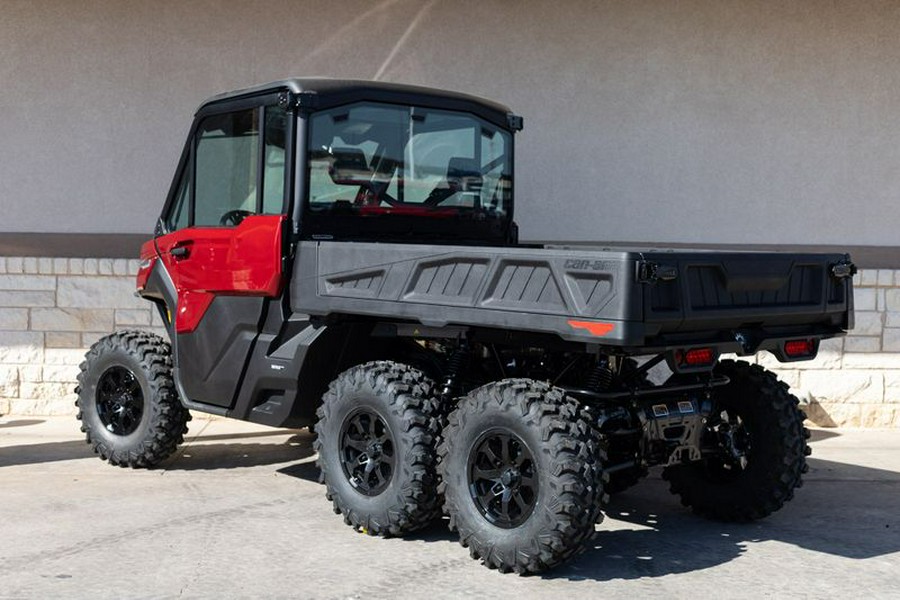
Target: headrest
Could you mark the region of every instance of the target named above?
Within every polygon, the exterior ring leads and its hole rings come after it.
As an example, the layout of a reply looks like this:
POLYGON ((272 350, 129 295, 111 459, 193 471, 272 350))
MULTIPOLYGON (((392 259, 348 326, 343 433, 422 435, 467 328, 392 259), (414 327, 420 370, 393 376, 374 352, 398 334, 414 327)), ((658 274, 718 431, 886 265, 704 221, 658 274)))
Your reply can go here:
POLYGON ((479 191, 483 182, 480 166, 476 160, 471 158, 453 157, 449 160, 446 178, 449 187, 456 190, 467 191, 479 191))
POLYGON ((332 148, 331 155, 333 159, 328 171, 334 183, 341 185, 360 185, 370 182, 373 173, 362 150, 357 148, 348 147, 332 148))
POLYGON ((448 163, 447 178, 456 177, 481 177, 481 172, 479 164, 475 159, 459 157, 451 157, 448 163))

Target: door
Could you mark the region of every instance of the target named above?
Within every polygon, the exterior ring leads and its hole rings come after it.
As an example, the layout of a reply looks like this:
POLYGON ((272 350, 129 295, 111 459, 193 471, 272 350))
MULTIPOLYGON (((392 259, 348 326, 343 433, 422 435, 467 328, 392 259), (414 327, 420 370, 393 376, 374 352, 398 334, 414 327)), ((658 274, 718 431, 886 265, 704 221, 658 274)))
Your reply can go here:
POLYGON ((257 106, 205 116, 196 125, 174 200, 163 220, 167 231, 156 239, 157 251, 172 280, 177 293, 176 307, 169 307, 174 319, 176 374, 189 400, 225 407, 232 405, 251 347, 258 334, 266 299, 280 296, 282 285, 282 229, 286 220, 285 166, 287 114, 278 106, 257 106))

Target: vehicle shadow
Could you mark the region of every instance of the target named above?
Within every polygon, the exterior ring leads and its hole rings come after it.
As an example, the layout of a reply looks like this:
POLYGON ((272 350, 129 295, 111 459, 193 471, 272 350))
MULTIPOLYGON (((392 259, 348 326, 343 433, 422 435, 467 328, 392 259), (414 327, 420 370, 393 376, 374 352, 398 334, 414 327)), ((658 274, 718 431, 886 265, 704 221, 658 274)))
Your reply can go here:
MULTIPOLYGON (((191 438, 170 457, 157 466, 155 470, 177 471, 226 469, 292 463, 306 459, 313 455, 312 441, 315 437, 306 431, 274 430, 270 432, 253 432, 241 434, 199 435, 191 438), (280 436, 292 432, 289 438, 268 443, 242 442, 241 439, 280 436)), ((0 447, 0 467, 5 467, 70 461, 96 457, 90 445, 83 439, 0 447)))
POLYGON ((840 437, 841 433, 837 431, 828 429, 816 428, 814 429, 810 429, 810 434, 809 443, 813 443, 824 440, 836 437, 840 437))
MULTIPOLYGON (((810 458, 810 471, 805 477, 805 485, 783 509, 765 519, 750 523, 724 523, 708 520, 694 514, 671 495, 659 469, 655 469, 648 478, 633 488, 612 498, 606 510, 607 520, 601 524, 591 547, 573 561, 543 576, 547 578, 606 580, 662 576, 699 570, 726 563, 740 556, 750 545, 770 541, 776 541, 815 551, 853 559, 873 558, 900 551, 900 516, 896 499, 900 493, 900 473, 880 469, 810 458)), ((456 543, 457 536, 447 530, 445 518, 402 540, 456 543)), ((319 472, 313 460, 280 468, 279 473, 314 482, 318 481, 319 472)), ((833 431, 813 430, 813 442, 840 435, 833 431)))
POLYGON ((0 429, 38 425, 45 421, 41 419, 17 419, 5 422, 0 422, 0 429))
POLYGON ((314 461, 309 461, 290 465, 279 469, 276 471, 281 474, 315 483, 319 483, 319 469, 314 461))
POLYGON ((298 432, 282 442, 262 443, 253 443, 237 442, 231 443, 209 442, 201 436, 197 441, 182 447, 168 459, 161 463, 157 468, 170 471, 216 470, 291 463, 308 458, 314 454, 311 435, 298 432))
POLYGON ((315 435, 305 430, 274 430, 270 431, 227 434, 198 435, 192 438, 171 457, 157 467, 169 471, 212 470, 292 463, 306 459, 314 454, 312 443, 315 435), (251 438, 280 437, 287 434, 291 435, 285 439, 268 443, 243 442, 238 440, 251 438), (229 440, 232 443, 221 443, 229 440))
POLYGON ((17 446, 0 447, 0 467, 4 467, 45 463, 82 459, 94 456, 90 447, 84 439, 58 442, 50 442, 17 446))
POLYGON ((548 578, 607 580, 662 576, 699 570, 722 564, 737 558, 752 544, 775 541, 814 551, 852 559, 865 559, 900 552, 900 516, 897 499, 900 488, 900 473, 810 458, 810 470, 804 486, 782 510, 765 519, 750 523, 723 523, 707 520, 682 507, 677 498, 669 494, 667 485, 656 472, 636 487, 612 498, 606 510, 608 521, 601 525, 592 547, 571 563, 544 576, 548 578))

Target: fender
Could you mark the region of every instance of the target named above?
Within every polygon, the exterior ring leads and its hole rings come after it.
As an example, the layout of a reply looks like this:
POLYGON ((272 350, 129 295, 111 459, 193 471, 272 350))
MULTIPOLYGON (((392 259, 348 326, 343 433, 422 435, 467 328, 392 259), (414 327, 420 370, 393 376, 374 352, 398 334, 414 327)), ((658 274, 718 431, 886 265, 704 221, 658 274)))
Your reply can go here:
POLYGON ((151 263, 146 269, 146 274, 143 267, 138 274, 138 290, 136 294, 152 302, 158 310, 167 330, 168 335, 173 348, 173 359, 176 340, 172 315, 176 315, 177 305, 177 292, 174 284, 164 264, 155 258, 150 259, 151 263))

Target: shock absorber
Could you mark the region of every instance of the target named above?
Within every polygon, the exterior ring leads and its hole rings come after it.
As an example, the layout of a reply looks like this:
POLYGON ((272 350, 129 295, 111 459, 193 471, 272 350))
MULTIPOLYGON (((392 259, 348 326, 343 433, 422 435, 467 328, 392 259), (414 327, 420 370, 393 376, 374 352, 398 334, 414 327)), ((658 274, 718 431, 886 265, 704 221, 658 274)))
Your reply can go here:
POLYGON ((614 375, 609 367, 608 360, 604 358, 599 360, 590 372, 587 379, 586 385, 587 389, 597 392, 607 390, 611 387, 614 375))
POLYGON ((470 354, 467 341, 461 341, 459 345, 448 358, 445 371, 446 375, 443 382, 441 392, 441 397, 445 400, 450 399, 458 395, 460 388, 460 376, 464 369, 468 361, 470 354))

